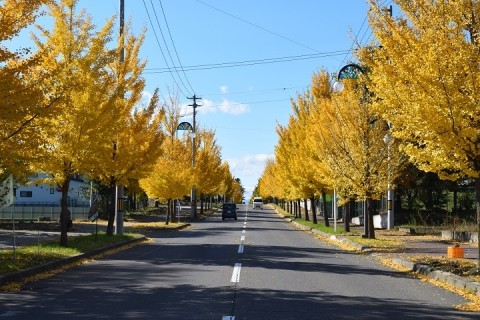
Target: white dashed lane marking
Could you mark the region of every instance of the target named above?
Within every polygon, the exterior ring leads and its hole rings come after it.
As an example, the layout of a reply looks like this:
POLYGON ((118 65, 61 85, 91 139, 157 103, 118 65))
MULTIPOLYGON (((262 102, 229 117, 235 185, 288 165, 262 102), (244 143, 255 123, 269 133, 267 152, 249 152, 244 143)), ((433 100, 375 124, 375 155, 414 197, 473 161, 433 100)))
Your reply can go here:
POLYGON ((241 263, 236 263, 234 267, 231 279, 231 282, 237 283, 241 280, 240 279, 241 263))

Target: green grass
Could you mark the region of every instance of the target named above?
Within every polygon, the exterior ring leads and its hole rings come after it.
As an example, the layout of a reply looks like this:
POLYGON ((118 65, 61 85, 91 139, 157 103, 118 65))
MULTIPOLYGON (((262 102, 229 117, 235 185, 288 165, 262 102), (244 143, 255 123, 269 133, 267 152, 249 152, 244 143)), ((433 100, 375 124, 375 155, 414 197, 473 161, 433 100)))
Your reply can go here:
POLYGON ((324 226, 323 220, 318 220, 316 225, 311 221, 307 221, 303 218, 295 218, 295 216, 283 210, 280 206, 272 204, 285 218, 290 218, 294 220, 294 221, 298 223, 323 232, 336 235, 344 234, 344 228, 339 225, 341 224, 337 224, 337 231, 335 231, 333 225, 328 227, 324 226))
POLYGON ((294 221, 301 224, 326 233, 337 235, 344 234, 344 228, 339 225, 341 224, 337 224, 337 230, 335 231, 333 225, 329 226, 328 227, 324 225, 323 221, 317 221, 320 223, 315 224, 311 221, 307 221, 303 218, 298 218, 294 221))
POLYGON ((55 242, 51 241, 42 243, 35 245, 24 246, 16 248, 15 252, 11 249, 0 250, 0 274, 17 271, 59 259, 73 256, 106 246, 125 241, 134 239, 139 237, 139 235, 131 234, 108 236, 104 233, 100 233, 96 236, 92 235, 69 237, 68 242, 68 247, 61 247, 58 241, 55 242))

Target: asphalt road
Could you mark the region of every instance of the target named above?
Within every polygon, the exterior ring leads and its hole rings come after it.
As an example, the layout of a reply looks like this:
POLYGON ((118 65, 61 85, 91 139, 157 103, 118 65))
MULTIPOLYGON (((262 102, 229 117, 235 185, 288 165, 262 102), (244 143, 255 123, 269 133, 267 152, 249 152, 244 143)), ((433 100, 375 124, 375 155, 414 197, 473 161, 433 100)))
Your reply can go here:
POLYGON ((311 234, 298 231, 275 215, 272 210, 247 210, 241 205, 237 221, 230 219, 222 221, 219 214, 182 231, 161 233, 153 241, 68 270, 44 280, 29 284, 19 293, 0 293, 0 319, 167 319, 220 320, 273 319, 278 320, 301 319, 479 319, 480 313, 464 313, 454 309, 453 305, 464 302, 463 298, 439 288, 385 268, 372 257, 345 252, 313 238, 311 234))

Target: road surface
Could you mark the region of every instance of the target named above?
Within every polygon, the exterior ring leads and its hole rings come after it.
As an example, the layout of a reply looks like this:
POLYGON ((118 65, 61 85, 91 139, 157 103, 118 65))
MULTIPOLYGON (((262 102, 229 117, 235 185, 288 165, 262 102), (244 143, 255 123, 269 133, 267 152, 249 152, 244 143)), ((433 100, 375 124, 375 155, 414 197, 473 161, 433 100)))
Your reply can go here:
POLYGON ((254 209, 240 205, 238 220, 228 219, 222 222, 220 213, 181 231, 161 233, 150 242, 68 270, 44 280, 28 284, 19 293, 0 293, 0 319, 130 319, 227 320, 350 319, 480 319, 480 313, 463 313, 452 306, 465 302, 462 297, 384 267, 371 256, 350 253, 324 243, 309 234, 295 229, 268 209, 254 209))

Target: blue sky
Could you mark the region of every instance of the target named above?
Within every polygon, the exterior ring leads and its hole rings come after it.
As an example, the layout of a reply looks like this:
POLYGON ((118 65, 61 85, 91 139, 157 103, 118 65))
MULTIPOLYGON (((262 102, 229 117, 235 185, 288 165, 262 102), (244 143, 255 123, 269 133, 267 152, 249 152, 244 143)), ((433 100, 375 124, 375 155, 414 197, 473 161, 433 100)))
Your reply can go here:
MULTIPOLYGON (((164 96, 168 93, 169 88, 178 90, 180 101, 187 106, 192 102, 186 98, 195 94, 203 99, 198 102, 204 106, 197 108, 197 122, 200 127, 215 130, 218 145, 222 148, 222 158, 230 163, 230 167, 234 176, 240 178, 247 191, 247 200, 261 175, 266 158, 272 157, 278 140, 275 129, 278 124, 285 124, 291 112, 290 98, 307 89, 312 74, 323 67, 331 73, 335 73, 352 59, 348 52, 355 40, 363 45, 372 40, 366 17, 368 6, 366 0, 161 0, 125 0, 125 19, 131 23, 135 33, 146 27, 146 38, 141 55, 149 61, 144 76, 147 83, 146 96, 157 87, 164 96), (184 72, 167 72, 174 66, 183 67, 184 72)), ((81 0, 78 5, 93 16, 96 26, 104 24, 106 17, 119 14, 119 0, 81 0)), ((191 117, 184 117, 182 121, 192 121, 191 117)))

